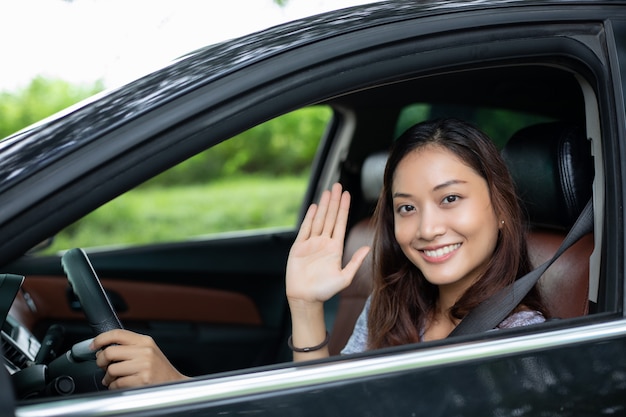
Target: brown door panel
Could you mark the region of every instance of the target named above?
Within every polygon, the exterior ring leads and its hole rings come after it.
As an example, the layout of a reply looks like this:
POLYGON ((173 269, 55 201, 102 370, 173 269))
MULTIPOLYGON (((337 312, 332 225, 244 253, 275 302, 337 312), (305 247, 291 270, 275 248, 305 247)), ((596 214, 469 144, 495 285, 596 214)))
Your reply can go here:
MULTIPOLYGON (((274 361, 277 340, 279 333, 277 329, 263 325, 261 315, 250 297, 231 291, 167 284, 161 284, 112 279, 101 279, 103 287, 122 299, 127 309, 118 315, 125 327, 136 332, 151 335, 173 364, 186 375, 201 375, 270 363, 274 361)), ((72 308, 66 278, 62 276, 27 276, 21 292, 12 306, 11 314, 41 339, 49 325, 54 323, 61 324, 65 330, 65 338, 61 352, 67 350, 73 343, 93 336, 81 311, 72 308)))
MULTIPOLYGON (((261 317, 257 308, 250 297, 230 291, 168 284, 137 282, 113 279, 102 279, 102 284, 105 289, 119 295, 127 307, 126 311, 118 313, 121 322, 150 321, 175 321, 256 326, 262 324, 261 317)), ((15 308, 15 314, 19 314, 19 320, 33 329, 38 320, 84 320, 83 314, 71 308, 70 301, 67 295, 68 287, 66 277, 27 276, 22 288, 30 298, 36 310, 32 311, 27 305, 15 308)), ((17 302, 24 302, 23 295, 17 302)))

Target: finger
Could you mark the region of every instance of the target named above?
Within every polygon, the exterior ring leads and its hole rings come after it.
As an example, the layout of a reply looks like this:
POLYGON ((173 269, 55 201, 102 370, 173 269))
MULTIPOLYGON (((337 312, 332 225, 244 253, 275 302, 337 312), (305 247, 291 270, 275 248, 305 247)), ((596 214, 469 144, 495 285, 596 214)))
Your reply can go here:
POLYGON ((111 377, 115 379, 132 375, 138 374, 143 368, 140 361, 126 361, 122 362, 115 362, 109 366, 106 373, 111 377))
POLYGON ((139 373, 149 371, 149 365, 151 362, 151 352, 144 347, 112 346, 100 351, 96 362, 98 366, 106 370, 102 385, 109 386, 117 379, 134 375, 138 375, 139 373), (101 365, 106 364, 106 366, 101 365))
POLYGON ((129 337, 133 337, 127 330, 119 329, 115 329, 98 335, 94 338, 91 344, 91 349, 95 351, 112 344, 125 344, 129 337))
POLYGON ((305 215, 297 235, 295 241, 299 241, 308 239, 310 237, 313 219, 317 210, 317 204, 311 204, 308 209, 305 215))
POLYGON ((115 383, 118 378, 118 377, 112 375, 107 371, 104 376, 101 382, 102 384, 110 389, 115 389, 117 388, 116 383, 115 383))
POLYGON ((336 226, 336 222, 339 208, 341 204, 342 196, 342 186, 338 183, 334 183, 331 189, 328 209, 325 217, 323 230, 321 234, 328 236, 332 236, 334 230, 336 226))
POLYGON ((110 389, 115 389, 112 387, 112 383, 114 380, 114 378, 108 375, 110 374, 106 373, 105 374, 105 375, 101 381, 101 384, 104 386, 109 388, 110 389))
MULTIPOLYGON (((140 386, 148 385, 150 383, 141 382, 145 380, 136 375, 128 376, 123 377, 115 378, 111 381, 109 385, 105 385, 111 390, 123 389, 128 388, 132 388, 140 386)), ((103 382, 104 385, 104 379, 103 382)))
POLYGON ((108 359, 102 353, 102 351, 97 351, 96 354, 96 365, 100 368, 106 371, 107 366, 108 368, 109 363, 108 359))
POLYGON ((102 384, 112 389, 116 389, 143 385, 147 385, 149 381, 145 382, 150 377, 146 376, 142 377, 141 372, 130 367, 129 367, 124 363, 115 363, 110 366, 102 380, 102 384), (141 381, 144 381, 142 384, 141 381))
POLYGON ((130 360, 136 357, 138 348, 131 346, 116 345, 112 345, 103 349, 97 353, 96 363, 101 367, 105 367, 114 362, 118 362, 123 361, 130 360))
POLYGON ((110 345, 100 351, 96 354, 96 364, 103 369, 107 369, 113 363, 120 363, 130 361, 147 360, 158 355, 159 350, 157 346, 153 343, 152 339, 146 336, 140 336, 136 341, 140 344, 118 345, 110 345))
POLYGON ((337 211, 337 217, 335 221, 335 226, 332 237, 339 240, 343 242, 345 237, 349 213, 351 197, 348 191, 344 191, 341 195, 337 211))
POLYGON ((115 361, 124 360, 128 359, 130 356, 130 354, 123 355, 124 350, 129 348, 125 346, 120 346, 114 345, 108 347, 101 350, 96 353, 96 365, 102 369, 107 370, 108 366, 115 361), (122 353, 120 355, 120 349, 122 353))
POLYGON ((326 190, 322 193, 314 218, 313 219, 311 231, 310 236, 319 236, 322 232, 324 227, 326 215, 328 211, 328 207, 330 199, 330 191, 326 190))
POLYGON ((346 265, 343 270, 344 274, 352 278, 354 277, 368 254, 370 251, 370 247, 365 246, 360 248, 355 252, 350 260, 346 265))

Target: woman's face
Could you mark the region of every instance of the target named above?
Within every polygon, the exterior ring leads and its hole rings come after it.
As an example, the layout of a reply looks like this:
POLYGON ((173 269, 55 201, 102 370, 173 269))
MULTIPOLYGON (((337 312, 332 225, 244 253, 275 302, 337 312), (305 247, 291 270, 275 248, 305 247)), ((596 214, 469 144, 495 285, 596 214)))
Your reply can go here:
POLYGON ((501 224, 494 211, 486 182, 480 175, 445 148, 434 145, 428 145, 406 155, 397 166, 392 185, 395 237, 406 257, 420 269, 428 281, 435 285, 466 289, 485 271, 487 264, 495 249, 501 224))

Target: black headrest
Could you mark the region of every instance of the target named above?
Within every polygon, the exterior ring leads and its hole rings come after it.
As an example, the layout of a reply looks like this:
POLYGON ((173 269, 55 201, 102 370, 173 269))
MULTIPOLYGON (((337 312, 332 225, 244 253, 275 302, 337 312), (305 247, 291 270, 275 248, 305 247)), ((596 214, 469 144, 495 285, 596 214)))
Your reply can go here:
POLYGON ((565 229, 571 227, 591 196, 593 176, 593 163, 590 144, 582 128, 563 122, 550 122, 526 127, 514 134, 501 152, 513 177, 519 195, 532 225, 565 229))

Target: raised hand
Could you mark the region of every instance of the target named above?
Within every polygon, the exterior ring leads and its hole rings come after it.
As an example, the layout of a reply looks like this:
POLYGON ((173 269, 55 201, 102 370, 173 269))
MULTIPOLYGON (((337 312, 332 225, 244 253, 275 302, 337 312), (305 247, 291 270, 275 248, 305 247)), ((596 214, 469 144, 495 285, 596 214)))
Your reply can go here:
POLYGON ((342 192, 341 184, 334 184, 331 190, 323 193, 318 205, 312 204, 306 214, 291 250, 287 265, 287 274, 286 279, 287 295, 290 300, 298 300, 306 302, 324 302, 349 285, 369 250, 367 247, 359 249, 348 264, 342 269, 342 259, 345 235, 350 203, 350 194, 346 191, 342 192))
POLYGON ((91 348, 96 351, 96 364, 106 372, 102 383, 111 389, 128 388, 154 384, 178 381, 187 378, 175 369, 155 343, 151 337, 124 330, 113 330, 101 334, 94 338, 91 348))
MULTIPOLYGON (((324 321, 323 303, 349 285, 368 252, 370 247, 363 247, 356 251, 351 260, 342 268, 343 249, 350 203, 350 196, 348 192, 342 192, 341 184, 334 184, 330 191, 323 192, 318 205, 314 204, 309 207, 290 252, 286 272, 286 291, 291 312, 293 345, 299 347, 317 346, 324 339, 326 332, 324 321)), ((294 360, 313 359, 328 356, 328 349, 321 349, 315 352, 299 353, 294 354, 294 360)))

